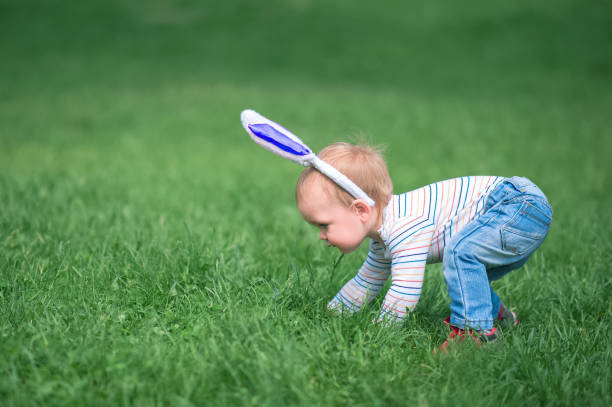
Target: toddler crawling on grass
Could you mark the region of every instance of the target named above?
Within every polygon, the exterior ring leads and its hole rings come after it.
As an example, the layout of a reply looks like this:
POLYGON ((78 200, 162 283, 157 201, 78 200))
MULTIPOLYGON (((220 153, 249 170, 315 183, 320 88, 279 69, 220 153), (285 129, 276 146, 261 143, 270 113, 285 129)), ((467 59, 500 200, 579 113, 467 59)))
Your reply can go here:
POLYGON ((363 200, 352 196, 314 168, 307 167, 297 182, 296 199, 299 211, 305 220, 319 228, 319 237, 346 254, 358 248, 364 239, 370 238, 369 253, 355 277, 346 284, 328 305, 330 309, 342 312, 354 312, 377 295, 391 274, 392 281, 380 314, 380 321, 402 321, 418 302, 423 283, 426 263, 442 262, 444 276, 451 302, 451 313, 446 322, 451 328, 450 338, 442 345, 443 350, 452 341, 469 336, 480 342, 488 342, 497 339, 495 320, 504 320, 516 325, 519 319, 504 306, 490 284, 510 271, 522 266, 545 239, 551 222, 552 210, 545 196, 539 188, 525 177, 469 176, 437 182, 412 191, 397 195, 392 195, 392 185, 384 159, 375 148, 336 142, 322 150, 319 157, 348 177, 376 202, 372 208, 363 200))

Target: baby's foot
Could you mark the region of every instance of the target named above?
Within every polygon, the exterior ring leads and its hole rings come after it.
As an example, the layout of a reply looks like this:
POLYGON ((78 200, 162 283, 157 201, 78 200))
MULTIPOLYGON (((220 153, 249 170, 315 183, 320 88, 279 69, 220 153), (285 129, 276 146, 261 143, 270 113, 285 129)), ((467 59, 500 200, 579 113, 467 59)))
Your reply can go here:
POLYGON ((509 326, 513 327, 518 325, 520 321, 516 313, 512 311, 502 304, 500 308, 497 320, 499 321, 501 325, 509 326))
POLYGON ((449 348, 454 344, 462 342, 467 338, 472 339, 477 345, 479 347, 483 344, 494 342, 498 340, 498 335, 497 330, 494 326, 490 331, 485 332, 468 329, 462 329, 449 324, 450 334, 447 340, 445 340, 439 348, 433 350, 433 354, 440 353, 448 353, 449 348))

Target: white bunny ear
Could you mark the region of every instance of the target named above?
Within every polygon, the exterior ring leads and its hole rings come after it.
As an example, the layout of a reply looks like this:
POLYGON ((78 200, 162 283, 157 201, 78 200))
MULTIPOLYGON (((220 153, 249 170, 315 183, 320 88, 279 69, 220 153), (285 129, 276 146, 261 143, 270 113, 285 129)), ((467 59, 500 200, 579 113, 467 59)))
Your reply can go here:
POLYGON ((314 155, 309 147, 288 130, 279 124, 272 121, 252 110, 248 109, 241 112, 241 121, 243 126, 247 132, 256 143, 268 150, 280 156, 305 166, 310 165, 314 155))
POLYGON ((376 203, 353 182, 343 174, 333 167, 317 157, 306 144, 284 127, 264 117, 253 110, 248 109, 241 112, 241 121, 244 128, 250 136, 256 143, 275 154, 305 166, 312 166, 328 177, 338 185, 347 191, 354 197, 364 199, 372 208, 376 203))

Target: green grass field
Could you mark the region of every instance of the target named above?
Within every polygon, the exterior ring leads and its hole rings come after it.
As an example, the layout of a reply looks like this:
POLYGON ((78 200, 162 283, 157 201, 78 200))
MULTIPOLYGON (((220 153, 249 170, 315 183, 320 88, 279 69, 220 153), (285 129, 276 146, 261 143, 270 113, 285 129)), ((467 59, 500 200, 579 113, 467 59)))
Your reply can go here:
POLYGON ((612 2, 577 1, 375 2, 291 0, 213 2, 156 0, 148 2, 0 0, 0 405, 58 405, 243 405, 596 406, 611 406, 612 220, 612 2), (325 305, 362 263, 367 246, 343 258, 317 240, 317 232, 299 217, 292 192, 301 169, 255 146, 240 127, 239 112, 251 107, 287 126, 316 150, 334 141, 364 138, 384 146, 396 194, 454 176, 482 174, 527 176, 541 185, 556 213, 548 240, 526 265, 495 284, 504 302, 520 314, 522 325, 504 335, 502 343, 480 349, 467 345, 444 357, 431 354, 449 333, 442 323, 449 306, 440 265, 429 265, 420 304, 401 329, 370 324, 380 310, 380 298, 354 317, 330 316, 325 305))

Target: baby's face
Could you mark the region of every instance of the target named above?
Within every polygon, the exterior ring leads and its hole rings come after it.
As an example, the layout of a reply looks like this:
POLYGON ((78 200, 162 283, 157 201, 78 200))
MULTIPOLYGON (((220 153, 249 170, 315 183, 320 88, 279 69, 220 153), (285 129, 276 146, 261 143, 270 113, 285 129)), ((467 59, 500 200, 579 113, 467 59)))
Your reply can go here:
POLYGON ((342 253, 347 254, 358 248, 361 243, 365 238, 368 232, 364 223, 360 218, 355 210, 346 207, 329 196, 325 192, 316 182, 312 182, 306 185, 298 204, 298 209, 304 219, 309 223, 319 228, 319 238, 326 241, 329 246, 333 246, 339 249, 342 253))

